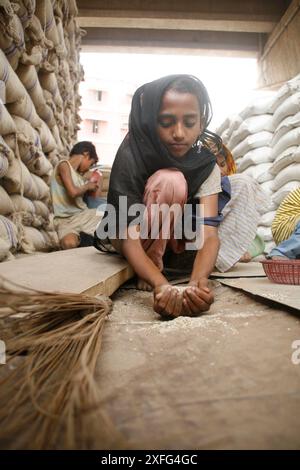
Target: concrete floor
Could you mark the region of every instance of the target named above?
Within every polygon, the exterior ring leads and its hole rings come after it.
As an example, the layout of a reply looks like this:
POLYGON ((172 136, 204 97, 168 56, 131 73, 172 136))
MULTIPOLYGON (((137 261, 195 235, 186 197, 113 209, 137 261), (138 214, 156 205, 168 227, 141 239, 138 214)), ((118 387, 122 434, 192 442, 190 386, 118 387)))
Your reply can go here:
POLYGON ((259 302, 243 293, 214 282, 216 300, 208 314, 198 318, 179 318, 169 322, 161 320, 152 310, 152 293, 120 289, 113 296, 114 306, 105 328, 102 351, 98 360, 97 379, 103 394, 103 408, 129 445, 136 449, 300 449, 300 366, 292 363, 292 342, 300 338, 300 318, 290 313, 259 302))

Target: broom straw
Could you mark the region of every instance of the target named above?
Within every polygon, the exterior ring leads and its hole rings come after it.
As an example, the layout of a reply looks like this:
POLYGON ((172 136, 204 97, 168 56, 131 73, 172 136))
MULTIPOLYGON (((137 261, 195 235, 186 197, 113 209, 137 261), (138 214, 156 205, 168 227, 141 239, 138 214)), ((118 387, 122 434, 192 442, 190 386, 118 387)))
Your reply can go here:
POLYGON ((111 299, 98 296, 93 298, 83 294, 48 293, 26 288, 2 279, 0 285, 0 321, 1 329, 0 338, 5 338, 8 356, 8 363, 4 370, 4 377, 0 377, 0 447, 5 448, 46 449, 87 449, 92 448, 105 449, 122 448, 126 447, 125 441, 115 428, 108 417, 101 408, 101 392, 94 378, 97 360, 101 349, 105 320, 111 309, 111 299))

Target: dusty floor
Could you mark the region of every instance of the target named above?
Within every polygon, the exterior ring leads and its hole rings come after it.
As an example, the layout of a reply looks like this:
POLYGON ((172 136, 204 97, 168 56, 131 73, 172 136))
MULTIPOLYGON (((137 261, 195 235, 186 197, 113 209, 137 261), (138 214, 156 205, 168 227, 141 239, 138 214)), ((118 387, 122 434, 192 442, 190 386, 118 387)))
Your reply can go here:
POLYGON ((108 320, 104 335, 103 349, 98 362, 97 378, 102 390, 104 401, 104 408, 117 428, 134 448, 163 449, 300 449, 300 366, 292 363, 292 342, 300 338, 300 316, 257 302, 245 294, 214 282, 216 300, 208 314, 198 318, 181 318, 171 321, 162 321, 152 310, 152 294, 131 289, 119 289, 113 297, 114 303, 113 311, 108 320))

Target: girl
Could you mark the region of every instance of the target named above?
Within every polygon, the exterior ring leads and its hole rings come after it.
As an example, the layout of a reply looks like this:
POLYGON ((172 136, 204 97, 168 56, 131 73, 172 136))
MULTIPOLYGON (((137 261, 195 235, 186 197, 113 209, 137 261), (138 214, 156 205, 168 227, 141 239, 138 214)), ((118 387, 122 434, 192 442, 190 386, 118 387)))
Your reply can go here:
MULTIPOLYGON (((244 185, 253 186, 251 193, 253 196, 257 191, 259 195, 263 192, 256 182, 245 175, 241 175, 232 177, 232 175, 236 175, 237 171, 236 165, 233 156, 227 147, 222 143, 221 149, 211 148, 211 149, 216 156, 218 166, 219 166, 221 173, 222 188, 227 186, 227 190, 231 193, 231 181, 233 181, 233 186, 239 178, 241 181, 245 178, 244 185)), ((264 252, 265 246, 264 240, 257 234, 256 234, 254 239, 252 240, 244 254, 240 257, 239 262, 250 262, 252 258, 256 257, 264 252)), ((251 220, 251 206, 249 201, 242 209, 241 218, 243 212, 248 220, 251 220)), ((262 199, 265 196, 265 200, 263 203, 263 208, 266 207, 267 195, 262 195, 262 199)), ((218 199, 224 197, 223 193, 218 199)), ((254 199, 254 205, 257 203, 254 199)))
POLYGON ((206 130, 212 118, 211 104, 206 90, 201 81, 194 76, 186 75, 171 75, 144 85, 136 91, 133 98, 129 124, 129 132, 120 146, 112 168, 108 197, 108 204, 115 209, 116 219, 112 219, 111 212, 107 211, 96 233, 95 246, 99 248, 108 247, 110 242, 114 249, 125 256, 139 277, 138 288, 151 287, 154 292, 154 311, 173 318, 182 315, 195 315, 208 310, 213 300, 213 294, 208 287, 208 278, 216 263, 220 243, 218 235, 218 226, 222 218, 218 213, 218 194, 221 190, 221 174, 214 155, 203 142, 210 138, 219 147, 220 139, 206 130), (176 253, 185 251, 186 240, 174 238, 174 231, 178 218, 171 210, 167 217, 159 215, 159 237, 152 236, 151 230, 156 210, 164 204, 170 207, 174 204, 182 208, 186 202, 192 203, 194 208, 202 203, 204 222, 202 247, 197 251, 189 284, 185 289, 181 290, 169 285, 163 274, 163 256, 167 247, 176 253), (148 234, 141 236, 141 223, 136 223, 130 209, 141 202, 146 208, 142 220, 148 222, 148 234), (165 220, 168 224, 168 236, 162 236, 165 220), (122 195, 127 197, 127 204, 125 208, 121 200, 122 195), (116 228, 116 235, 111 234, 111 228, 116 228), (125 220, 125 230, 121 228, 125 220), (105 237, 108 231, 109 237, 105 237))

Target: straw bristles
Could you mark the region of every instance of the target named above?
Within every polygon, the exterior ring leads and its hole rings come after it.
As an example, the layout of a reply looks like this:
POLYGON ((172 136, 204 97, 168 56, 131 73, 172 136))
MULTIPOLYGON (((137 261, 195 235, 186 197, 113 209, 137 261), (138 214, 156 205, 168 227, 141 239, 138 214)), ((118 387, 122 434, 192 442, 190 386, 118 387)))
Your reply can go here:
POLYGON ((7 366, 1 366, 0 393, 0 448, 54 449, 123 448, 121 437, 101 409, 101 394, 94 377, 96 362, 100 351, 105 320, 110 311, 111 305, 110 299, 98 296, 94 297, 78 294, 45 293, 22 288, 22 291, 14 285, 0 287, 0 338, 6 341, 8 360, 7 366))

